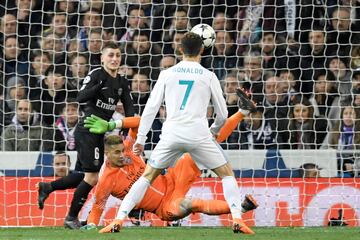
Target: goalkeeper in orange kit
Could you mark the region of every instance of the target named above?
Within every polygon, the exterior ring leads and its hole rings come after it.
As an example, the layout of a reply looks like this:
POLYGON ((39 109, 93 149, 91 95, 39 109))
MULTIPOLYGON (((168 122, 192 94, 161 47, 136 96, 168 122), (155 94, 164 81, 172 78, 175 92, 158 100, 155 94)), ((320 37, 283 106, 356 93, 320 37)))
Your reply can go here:
MULTIPOLYGON (((151 185, 151 187, 147 190, 144 199, 135 207, 155 214, 161 219, 167 221, 174 221, 185 217, 191 213, 201 212, 210 215, 217 215, 231 213, 227 201, 217 200, 187 199, 185 196, 192 184, 199 177, 201 173, 199 169, 191 158, 189 154, 184 154, 177 162, 173 168, 169 168, 167 173, 158 177, 151 185)), ((105 152, 107 159, 105 168, 96 188, 95 197, 95 201, 87 221, 88 224, 82 228, 90 229, 98 225, 99 221, 107 200, 110 194, 122 200, 128 192, 132 185, 143 173, 145 168, 145 164, 141 157, 135 155, 132 151, 132 146, 135 140, 140 117, 130 117, 123 120, 122 128, 130 128, 129 135, 123 142, 122 137, 113 135, 108 136, 105 140, 105 152)), ((254 111, 255 105, 248 106, 249 102, 244 102, 240 95, 240 107, 244 111, 239 111, 227 119, 227 120, 216 139, 219 143, 225 140, 243 118, 245 112, 254 111)), ((108 123, 100 118, 93 116, 85 121, 86 127, 90 128, 90 132, 97 133, 101 133, 107 130, 108 123)), ((255 209, 258 205, 251 195, 246 195, 242 205, 242 211, 245 212, 255 209)), ((99 232, 117 232, 121 226, 115 221, 99 232)), ((253 232, 243 223, 250 233, 253 232)))

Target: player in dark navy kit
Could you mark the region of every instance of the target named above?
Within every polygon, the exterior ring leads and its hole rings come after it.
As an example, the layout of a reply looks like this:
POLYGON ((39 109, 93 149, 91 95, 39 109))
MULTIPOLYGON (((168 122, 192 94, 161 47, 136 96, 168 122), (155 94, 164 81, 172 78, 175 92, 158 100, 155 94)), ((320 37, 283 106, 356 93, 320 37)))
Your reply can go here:
MULTIPOLYGON (((88 129, 84 127, 84 119, 89 116, 94 115, 98 116, 109 121, 114 113, 117 103, 120 99, 123 104, 125 112, 125 116, 133 116, 134 112, 132 99, 130 95, 130 91, 128 81, 117 73, 121 60, 121 54, 119 46, 115 43, 111 42, 106 44, 103 48, 101 57, 102 67, 92 70, 84 80, 76 100, 81 104, 81 108, 84 113, 79 122, 75 131, 75 140, 78 154, 77 159, 76 170, 81 169, 85 174, 79 173, 64 179, 60 179, 50 183, 38 183, 38 201, 40 210, 44 207, 44 202, 52 191, 72 188, 76 187, 69 211, 64 222, 64 227, 72 229, 77 229, 81 227, 78 218, 78 214, 87 199, 89 193, 96 184, 98 180, 98 173, 104 161, 104 135, 90 133, 88 129)), ((121 120, 115 122, 110 121, 107 128, 110 131, 116 128, 121 128, 122 124, 121 120)))

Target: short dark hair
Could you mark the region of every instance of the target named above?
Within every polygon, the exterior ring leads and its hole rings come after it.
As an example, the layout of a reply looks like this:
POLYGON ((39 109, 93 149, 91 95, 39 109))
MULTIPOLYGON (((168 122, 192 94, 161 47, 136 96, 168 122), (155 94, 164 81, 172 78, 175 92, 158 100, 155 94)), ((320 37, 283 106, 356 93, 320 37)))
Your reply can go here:
POLYGON ((54 157, 57 156, 63 156, 63 155, 67 157, 68 162, 72 162, 70 160, 70 156, 64 151, 57 151, 54 156, 54 157))
POLYGON ((82 57, 86 59, 86 63, 88 66, 89 58, 89 57, 87 53, 76 53, 78 54, 71 55, 69 59, 69 63, 72 64, 72 62, 75 58, 80 57, 82 57))
POLYGON ((353 70, 352 79, 353 79, 357 77, 357 75, 360 75, 360 70, 355 70, 354 72, 353 70))
POLYGON ((109 135, 105 137, 104 143, 105 147, 108 147, 114 145, 118 145, 123 143, 123 140, 121 136, 119 135, 109 135))
POLYGON ((299 173, 300 177, 305 177, 306 175, 306 171, 308 171, 314 169, 320 170, 323 168, 321 168, 317 165, 313 163, 304 163, 306 164, 302 164, 299 168, 299 173))
POLYGON ((89 38, 91 34, 98 34, 102 36, 103 31, 102 30, 101 28, 92 28, 89 33, 89 38))
POLYGON ((35 50, 31 52, 30 57, 30 61, 34 61, 35 57, 40 56, 47 56, 47 57, 50 61, 50 57, 49 53, 39 50, 35 50))
POLYGON ((321 76, 326 76, 326 80, 333 81, 337 80, 336 79, 335 75, 330 71, 325 69, 319 69, 315 71, 314 76, 314 80, 316 81, 321 76))
POLYGON ((15 34, 11 34, 11 35, 6 36, 4 42, 5 45, 5 42, 9 39, 13 38, 16 39, 17 43, 19 42, 17 36, 15 34))
POLYGON ((117 49, 121 50, 120 49, 119 45, 115 42, 112 41, 110 42, 105 43, 103 47, 102 46, 102 51, 103 51, 108 48, 113 49, 117 49))
POLYGON ((201 38, 198 34, 191 32, 187 32, 184 36, 181 41, 181 45, 183 52, 184 55, 192 57, 197 56, 199 55, 202 48, 203 42, 201 38))
POLYGON ((129 16, 131 12, 131 11, 135 10, 139 10, 145 12, 143 7, 140 7, 142 6, 137 4, 133 4, 128 6, 128 10, 127 12, 129 16))
POLYGON ((54 65, 50 65, 46 71, 45 74, 45 76, 48 76, 50 74, 58 74, 64 77, 66 76, 66 66, 62 64, 58 64, 54 65))
POLYGON ((138 30, 135 30, 133 35, 132 38, 133 41, 135 37, 138 36, 146 36, 148 39, 149 41, 150 37, 150 32, 149 30, 141 29, 137 29, 138 30))
POLYGON ((174 12, 173 16, 175 16, 175 13, 178 12, 185 12, 187 16, 188 14, 188 9, 185 7, 177 7, 175 11, 174 12))
POLYGON ((273 31, 263 31, 262 34, 262 38, 268 35, 272 35, 275 39, 276 37, 276 33, 273 31))

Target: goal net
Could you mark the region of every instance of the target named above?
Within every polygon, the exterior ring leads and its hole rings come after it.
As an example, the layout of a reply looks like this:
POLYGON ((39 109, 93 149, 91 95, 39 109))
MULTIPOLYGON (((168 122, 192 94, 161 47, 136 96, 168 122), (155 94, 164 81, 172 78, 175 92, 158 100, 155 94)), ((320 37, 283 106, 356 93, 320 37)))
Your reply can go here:
MULTIPOLYGON (((221 84, 230 117, 238 112, 237 88, 243 88, 257 105, 256 112, 241 118, 232 133, 220 144, 233 167, 243 199, 246 194, 252 194, 259 204, 258 209, 243 215, 249 226, 310 226, 341 225, 360 226, 360 212, 359 150, 360 142, 360 2, 352 0, 334 1, 216 0, 169 0, 165 1, 135 0, 131 1, 71 0, 46 1, 26 0, 22 1, 1 1, 0 6, 0 44, 1 48, 0 87, 0 150, 0 226, 43 226, 62 225, 72 199, 73 190, 53 192, 46 201, 44 210, 38 210, 36 184, 40 181, 49 182, 74 170, 76 160, 75 127, 82 115, 81 108, 75 99, 88 72, 101 66, 101 48, 106 42, 115 41, 121 46, 122 57, 119 73, 128 79, 136 113, 140 117, 160 72, 173 66, 181 60, 181 40, 185 33, 197 24, 204 23, 212 26, 216 33, 214 46, 204 49, 201 60, 202 65, 215 73, 221 84), (70 162, 64 157, 63 151, 69 155, 70 162)), ((230 215, 212 216, 193 214, 178 222, 163 222, 151 213, 135 214, 126 225, 178 226, 228 226, 231 220, 230 215)), ((224 199, 220 180, 209 170, 205 170, 187 194, 188 198, 224 199)), ((163 123, 166 118, 166 109, 162 105, 148 135, 145 148, 147 158, 159 140, 163 123)), ((102 218, 103 225, 113 218, 121 201, 111 197, 102 218)), ((124 118, 124 105, 120 102, 115 105, 114 120, 124 118)), ((93 200, 90 196, 79 217, 85 221, 93 200)), ((215 117, 213 106, 209 103, 207 119, 211 125, 215 117)))

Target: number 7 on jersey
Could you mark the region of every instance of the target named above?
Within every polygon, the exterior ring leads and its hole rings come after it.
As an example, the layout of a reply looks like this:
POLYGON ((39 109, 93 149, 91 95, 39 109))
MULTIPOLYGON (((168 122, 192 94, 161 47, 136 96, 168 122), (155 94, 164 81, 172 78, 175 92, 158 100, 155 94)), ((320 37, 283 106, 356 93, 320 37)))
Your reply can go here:
POLYGON ((181 105, 180 110, 184 110, 186 104, 191 91, 192 89, 192 85, 193 87, 194 80, 179 80, 179 85, 185 85, 187 86, 185 94, 181 105))

